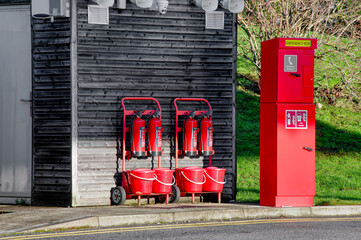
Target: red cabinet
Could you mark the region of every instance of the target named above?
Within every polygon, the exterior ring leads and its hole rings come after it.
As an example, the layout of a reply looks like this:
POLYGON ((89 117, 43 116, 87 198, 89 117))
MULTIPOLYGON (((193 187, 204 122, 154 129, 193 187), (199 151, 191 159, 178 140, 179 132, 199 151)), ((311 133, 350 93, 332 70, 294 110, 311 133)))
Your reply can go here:
POLYGON ((313 103, 314 68, 314 50, 317 46, 316 39, 292 39, 278 38, 262 42, 261 53, 261 105, 260 128, 260 205, 280 207, 285 206, 312 206, 315 193, 315 107, 313 103))
POLYGON ((314 63, 314 50, 316 47, 316 39, 291 39, 294 41, 299 41, 306 45, 301 47, 286 45, 286 39, 279 38, 266 41, 261 43, 261 64, 262 68, 261 75, 261 102, 274 102, 313 103, 314 63))
POLYGON ((288 206, 312 206, 315 193, 315 111, 315 106, 311 104, 266 103, 261 104, 260 149, 260 204, 264 206, 273 206, 277 207, 288 206))

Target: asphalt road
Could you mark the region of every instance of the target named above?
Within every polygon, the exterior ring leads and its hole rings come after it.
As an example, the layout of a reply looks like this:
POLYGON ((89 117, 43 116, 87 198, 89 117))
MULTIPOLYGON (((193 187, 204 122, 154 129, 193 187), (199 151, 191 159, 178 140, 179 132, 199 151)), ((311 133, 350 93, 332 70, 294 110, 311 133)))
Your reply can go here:
POLYGON ((2 237, 0 239, 48 239, 75 240, 86 239, 88 240, 107 239, 182 239, 186 240, 193 239, 201 240, 218 239, 224 240, 245 239, 328 239, 340 239, 345 240, 354 239, 361 240, 361 217, 357 218, 321 218, 299 219, 277 219, 259 220, 237 221, 214 222, 192 223, 180 224, 141 226, 83 230, 77 231, 48 233, 2 237))

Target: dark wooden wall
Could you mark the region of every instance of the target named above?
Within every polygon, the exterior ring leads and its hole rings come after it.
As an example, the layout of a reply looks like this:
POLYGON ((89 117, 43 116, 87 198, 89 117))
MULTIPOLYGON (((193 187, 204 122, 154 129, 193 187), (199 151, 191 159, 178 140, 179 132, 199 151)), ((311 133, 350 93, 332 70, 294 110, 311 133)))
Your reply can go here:
MULTIPOLYGON (((121 133, 121 110, 120 100, 124 97, 138 96, 153 97, 159 100, 163 111, 163 148, 165 152, 162 163, 164 167, 174 167, 174 160, 170 152, 174 138, 174 114, 173 99, 177 97, 196 97, 209 99, 214 111, 214 147, 216 152, 212 165, 227 168, 227 183, 224 189, 224 196, 228 199, 235 199, 235 182, 236 178, 235 159, 235 94, 236 48, 235 15, 225 12, 225 30, 205 30, 205 11, 184 0, 171 1, 166 15, 161 15, 157 12, 139 8, 128 2, 127 9, 119 11, 110 8, 110 25, 91 25, 87 23, 87 5, 89 1, 79 0, 77 6, 77 87, 77 138, 76 182, 77 190, 74 204, 79 206, 109 204, 109 190, 114 184, 112 177, 115 172, 116 139, 121 133)), ((127 170, 142 167, 151 168, 151 159, 145 160, 130 159, 126 166, 127 170)), ((180 159, 180 166, 196 165, 206 167, 209 162, 199 159, 180 159)))
POLYGON ((69 206, 71 198, 71 105, 70 62, 70 20, 66 18, 56 18, 52 24, 49 20, 32 20, 33 62, 33 178, 32 201, 32 205, 52 205, 69 206))

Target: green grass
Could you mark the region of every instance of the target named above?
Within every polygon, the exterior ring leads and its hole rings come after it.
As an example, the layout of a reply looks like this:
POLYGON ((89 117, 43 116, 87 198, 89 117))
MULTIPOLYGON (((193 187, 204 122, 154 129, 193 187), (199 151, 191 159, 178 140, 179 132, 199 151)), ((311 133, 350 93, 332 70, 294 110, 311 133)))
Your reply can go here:
POLYGON ((238 169, 237 174, 237 200, 243 202, 255 202, 259 201, 259 109, 260 111, 259 97, 243 91, 238 91, 237 96, 237 165, 238 169))
POLYGON ((315 202, 316 205, 334 205, 361 204, 361 112, 348 105, 341 106, 326 106, 316 112, 317 123, 316 128, 316 195, 315 202))
MULTIPOLYGON (((315 205, 336 205, 361 204, 361 112, 351 106, 345 105, 343 106, 324 106, 316 111, 316 190, 315 205)), ((239 90, 237 94, 237 163, 238 167, 237 180, 237 202, 259 202, 259 111, 260 105, 258 96, 248 91, 239 90)))

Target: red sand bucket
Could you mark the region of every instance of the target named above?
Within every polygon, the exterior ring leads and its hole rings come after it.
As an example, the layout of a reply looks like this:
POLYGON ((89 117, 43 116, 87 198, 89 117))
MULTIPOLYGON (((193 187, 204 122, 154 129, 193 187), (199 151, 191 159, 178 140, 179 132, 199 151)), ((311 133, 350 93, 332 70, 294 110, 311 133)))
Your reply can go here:
POLYGON ((181 181, 182 189, 184 192, 188 192, 192 193, 197 192, 202 192, 202 187, 206 180, 204 176, 204 172, 203 168, 197 167, 186 167, 182 169, 179 169, 179 180, 181 181))
POLYGON ((141 195, 145 195, 153 193, 152 192, 153 183, 154 177, 154 171, 149 169, 139 168, 140 169, 135 169, 129 172, 129 182, 130 188, 133 194, 141 195))
POLYGON ((223 188, 223 185, 227 182, 224 182, 223 183, 226 170, 227 169, 223 169, 215 167, 208 167, 204 169, 204 173, 206 178, 206 181, 204 185, 203 186, 203 191, 208 192, 222 192, 223 188))
POLYGON ((158 168, 154 169, 154 175, 155 181, 153 181, 153 193, 158 193, 169 194, 171 191, 172 186, 175 182, 175 180, 173 176, 174 170, 169 169, 165 168, 158 168))

